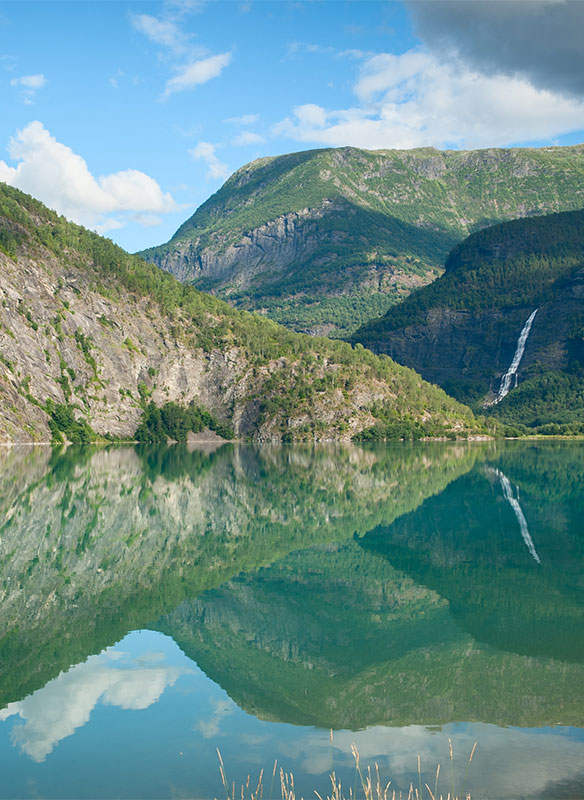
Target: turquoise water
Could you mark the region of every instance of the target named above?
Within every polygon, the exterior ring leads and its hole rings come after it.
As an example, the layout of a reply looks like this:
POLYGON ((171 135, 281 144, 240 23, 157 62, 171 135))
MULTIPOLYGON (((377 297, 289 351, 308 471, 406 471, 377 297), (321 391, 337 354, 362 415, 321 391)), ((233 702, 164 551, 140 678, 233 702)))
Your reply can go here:
POLYGON ((264 798, 269 798, 274 761, 277 765, 272 797, 279 797, 279 768, 294 773, 298 796, 326 795, 333 769, 347 791, 355 785, 351 743, 357 744, 363 765, 378 763, 382 774, 398 790, 418 785, 417 756, 422 760, 422 782, 434 789, 436 766, 441 765, 439 791, 470 791, 474 798, 584 798, 584 444, 508 442, 378 446, 168 448, 50 449, 16 448, 0 452, 0 768, 0 798, 224 798, 216 749, 221 751, 230 783, 255 782, 264 767, 264 798), (469 768, 466 762, 475 740, 478 746, 469 768))

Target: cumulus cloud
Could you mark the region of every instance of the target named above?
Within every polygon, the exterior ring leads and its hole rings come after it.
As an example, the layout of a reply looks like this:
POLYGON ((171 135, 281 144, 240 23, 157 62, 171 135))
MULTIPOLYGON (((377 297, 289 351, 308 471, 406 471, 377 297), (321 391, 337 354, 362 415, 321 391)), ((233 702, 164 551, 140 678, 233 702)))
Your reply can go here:
POLYGON ((537 87, 582 98, 584 93, 584 3, 572 0, 506 0, 500 3, 489 0, 440 0, 406 0, 417 32, 431 51, 446 58, 458 55, 469 67, 485 74, 500 74, 522 77, 537 87))
POLYGON ((12 159, 19 162, 14 168, 0 159, 0 180, 32 195, 71 220, 103 231, 124 226, 122 221, 114 219, 106 219, 104 215, 122 212, 137 212, 164 213, 176 210, 177 206, 170 194, 162 191, 159 185, 153 178, 138 170, 130 169, 95 178, 91 173, 84 159, 69 147, 57 141, 39 121, 34 121, 18 132, 10 141, 8 150, 12 159))
POLYGON ((181 68, 174 77, 167 81, 165 89, 164 96, 168 96, 171 94, 193 88, 198 85, 203 84, 214 78, 219 76, 225 67, 228 66, 231 60, 231 52, 227 52, 199 60, 191 63, 181 68))
POLYGON ((536 87, 524 78, 499 74, 487 75, 468 68, 457 60, 447 63, 430 53, 414 50, 400 55, 379 54, 364 61, 354 87, 357 103, 345 109, 329 110, 313 104, 301 105, 275 127, 274 133, 300 141, 333 146, 351 145, 370 149, 415 147, 419 146, 462 147, 504 146, 521 142, 552 138, 564 133, 584 128, 584 102, 536 87))
POLYGON ((47 80, 43 74, 37 74, 33 75, 24 76, 10 80, 11 86, 19 86, 34 90, 39 89, 46 85, 47 80))
POLYGON ((208 168, 206 174, 207 178, 214 179, 226 179, 229 175, 229 167, 224 163, 220 161, 216 154, 216 145, 209 142, 201 141, 193 148, 188 153, 196 160, 202 160, 206 163, 208 168))
POLYGON ((166 688, 174 685, 179 676, 190 671, 179 667, 144 665, 126 658, 111 659, 106 652, 100 655, 90 657, 85 663, 75 666, 23 700, 11 703, 0 712, 0 721, 16 715, 24 722, 13 727, 12 736, 14 744, 35 761, 42 763, 58 743, 88 722, 91 712, 99 702, 124 709, 139 710, 147 708, 158 700, 166 688))
POLYGON ((19 88, 23 90, 25 103, 30 104, 32 101, 36 92, 37 91, 45 86, 48 82, 44 74, 40 73, 39 74, 27 75, 11 79, 10 84, 13 87, 19 88))

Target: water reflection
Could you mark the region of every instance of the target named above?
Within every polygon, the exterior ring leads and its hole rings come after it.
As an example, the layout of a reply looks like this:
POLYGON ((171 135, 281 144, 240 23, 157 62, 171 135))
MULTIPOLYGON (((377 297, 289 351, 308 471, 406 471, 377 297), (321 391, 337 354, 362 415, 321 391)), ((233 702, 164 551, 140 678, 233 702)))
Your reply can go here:
MULTIPOLYGON (((142 709, 151 715, 148 749, 176 741, 176 753, 189 752, 198 765, 194 776, 173 762, 152 761, 170 783, 144 779, 131 757, 104 795, 138 796, 215 796, 219 786, 212 753, 218 743, 238 776, 285 758, 307 797, 331 768, 351 782, 350 743, 356 740, 364 760, 377 760, 396 785, 406 789, 416 770, 410 755, 420 753, 429 770, 445 760, 449 735, 466 755, 477 738, 485 760, 470 773, 468 787, 482 797, 575 796, 582 792, 584 651, 584 492, 584 447, 578 444, 491 444, 387 447, 224 447, 211 452, 176 448, 1 452, 0 505, 6 522, 0 531, 1 718, 11 729, 12 742, 38 764, 49 762, 83 731, 90 730, 100 714, 142 709), (156 647, 125 655, 128 631, 146 627, 170 636, 186 655, 157 660, 156 647)), ((75 797, 62 780, 46 795, 75 797)), ((82 768, 87 771, 93 754, 87 749, 82 768)), ((110 744, 103 741, 104 759, 112 757, 110 744)))
POLYGON ((115 448, 107 450, 73 449, 55 455, 46 449, 1 451, 0 510, 5 523, 0 529, 0 662, 4 679, 0 688, 0 705, 24 697, 64 670, 177 607, 186 598, 192 598, 240 573, 274 562, 294 550, 314 544, 347 540, 410 510, 473 465, 482 448, 466 446, 367 450, 336 446, 313 448, 222 448, 213 453, 189 450, 185 447, 149 449, 115 448))
POLYGON ((115 648, 109 648, 100 654, 92 656, 85 662, 71 668, 22 701, 10 703, 0 713, 0 721, 16 715, 25 722, 12 727, 12 740, 22 751, 38 762, 43 762, 58 742, 74 733, 76 729, 88 723, 91 713, 98 703, 128 710, 143 710, 158 701, 164 690, 175 683, 179 676, 187 673, 188 669, 159 664, 166 656, 160 652, 146 652, 136 659, 115 648))

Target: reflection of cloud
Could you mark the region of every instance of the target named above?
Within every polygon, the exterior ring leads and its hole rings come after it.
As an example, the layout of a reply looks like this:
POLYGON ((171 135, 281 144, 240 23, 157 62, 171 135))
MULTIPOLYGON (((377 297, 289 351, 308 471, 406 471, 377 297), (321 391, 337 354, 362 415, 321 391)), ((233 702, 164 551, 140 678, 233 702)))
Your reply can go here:
POLYGON ((429 729, 422 726, 409 726, 402 728, 373 727, 359 732, 343 731, 335 732, 332 749, 327 732, 319 731, 306 732, 301 739, 286 743, 285 755, 299 763, 303 772, 312 775, 322 774, 333 769, 352 768, 351 743, 355 743, 359 752, 362 766, 372 765, 377 762, 386 781, 391 779, 394 786, 408 786, 411 779, 417 781, 417 755, 421 758, 422 776, 432 787, 437 765, 441 764, 446 795, 449 789, 449 736, 454 744, 454 772, 455 790, 460 793, 463 788, 474 796, 511 799, 538 796, 548 785, 563 782, 578 784, 580 793, 573 796, 584 796, 581 767, 584 762, 584 741, 580 732, 573 736, 574 729, 565 728, 533 729, 504 728, 482 723, 449 724, 440 729, 429 729), (465 787, 462 787, 469 754, 476 740, 479 744, 469 769, 465 787))
POLYGON ((207 739, 215 737, 219 734, 220 726, 223 719, 227 716, 233 713, 233 704, 230 700, 222 699, 213 702, 215 709, 209 720, 202 720, 196 725, 196 729, 200 731, 203 737, 207 739))
POLYGON ((147 708, 158 700, 166 688, 173 685, 179 676, 189 671, 183 668, 164 666, 149 666, 149 657, 157 658, 159 654, 145 654, 142 659, 132 660, 117 651, 109 650, 102 654, 90 657, 85 663, 76 666, 51 681, 44 687, 21 701, 12 703, 0 712, 0 721, 17 714, 24 720, 23 724, 15 725, 12 734, 14 743, 19 744, 22 751, 38 762, 42 762, 58 742, 74 733, 76 729, 88 722, 91 712, 98 702, 124 709, 138 710, 147 708))

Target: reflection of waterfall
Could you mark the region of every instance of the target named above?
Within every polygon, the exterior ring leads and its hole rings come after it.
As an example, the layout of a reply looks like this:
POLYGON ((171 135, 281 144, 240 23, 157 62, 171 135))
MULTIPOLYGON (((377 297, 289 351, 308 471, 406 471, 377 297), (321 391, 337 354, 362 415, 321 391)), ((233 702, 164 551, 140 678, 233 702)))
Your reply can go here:
POLYGON ((518 341, 516 350, 513 359, 509 368, 502 378, 499 390, 493 404, 499 403, 509 392, 514 377, 515 379, 515 387, 517 384, 517 370, 523 356, 527 340, 536 314, 539 309, 535 309, 528 318, 520 334, 518 341))
POLYGON ((512 485, 506 475, 497 468, 488 470, 499 479, 505 499, 509 502, 514 512, 520 527, 521 534, 528 549, 531 555, 537 563, 542 563, 537 553, 532 539, 529 532, 526 520, 518 500, 513 495, 512 485))

